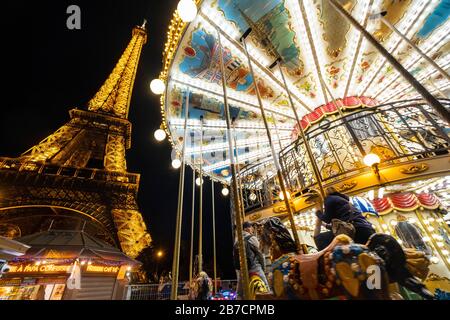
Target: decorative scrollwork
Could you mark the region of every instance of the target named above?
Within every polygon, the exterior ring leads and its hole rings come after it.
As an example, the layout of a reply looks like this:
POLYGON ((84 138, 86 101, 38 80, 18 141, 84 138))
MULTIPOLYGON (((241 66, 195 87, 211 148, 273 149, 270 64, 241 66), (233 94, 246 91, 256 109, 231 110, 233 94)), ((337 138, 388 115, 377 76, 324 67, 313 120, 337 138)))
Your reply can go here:
POLYGON ((404 174, 415 174, 423 172, 429 169, 429 167, 427 164, 421 163, 423 164, 415 164, 404 167, 400 169, 400 172, 404 174))
POLYGON ((349 182, 346 182, 342 184, 335 188, 340 192, 345 192, 350 190, 354 188, 355 188, 358 183, 355 181, 353 180, 349 182))

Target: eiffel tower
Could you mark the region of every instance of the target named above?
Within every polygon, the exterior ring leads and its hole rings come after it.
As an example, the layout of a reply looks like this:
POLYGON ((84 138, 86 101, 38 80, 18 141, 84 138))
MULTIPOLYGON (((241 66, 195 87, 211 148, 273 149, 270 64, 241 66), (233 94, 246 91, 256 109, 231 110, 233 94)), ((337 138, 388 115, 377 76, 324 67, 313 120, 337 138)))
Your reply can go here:
POLYGON ((131 96, 141 51, 147 40, 146 22, 141 26, 135 27, 132 32, 132 38, 112 72, 96 94, 89 102, 87 110, 73 109, 69 111, 70 120, 55 132, 17 158, 0 158, 0 235, 14 238, 42 231, 49 228, 68 229, 81 229, 120 248, 124 253, 134 258, 146 247, 150 245, 151 239, 136 202, 139 185, 140 174, 127 172, 125 151, 131 147, 131 124, 128 118, 131 96))

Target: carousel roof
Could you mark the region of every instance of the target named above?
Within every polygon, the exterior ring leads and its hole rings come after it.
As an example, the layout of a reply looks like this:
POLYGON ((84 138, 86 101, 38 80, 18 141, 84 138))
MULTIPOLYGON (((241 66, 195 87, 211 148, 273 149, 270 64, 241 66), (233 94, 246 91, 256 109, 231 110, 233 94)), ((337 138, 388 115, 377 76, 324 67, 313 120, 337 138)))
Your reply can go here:
MULTIPOLYGON (((198 0, 198 13, 194 21, 186 25, 175 13, 168 31, 168 38, 164 54, 164 68, 160 77, 166 81, 166 91, 161 99, 164 124, 175 149, 180 152, 183 139, 184 110, 189 93, 189 113, 186 155, 188 164, 198 169, 202 151, 203 173, 226 184, 231 179, 222 89, 218 41, 219 33, 224 50, 225 76, 231 116, 234 121, 236 159, 240 166, 266 162, 270 154, 270 148, 262 120, 254 85, 243 46, 239 39, 250 27, 252 31, 246 41, 274 143, 277 152, 291 143, 294 136, 296 121, 288 99, 278 67, 268 68, 278 58, 282 58, 282 67, 303 129, 336 111, 335 101, 348 109, 373 106, 394 101, 419 98, 418 94, 362 35, 325 0, 286 1, 276 0, 198 0), (204 131, 200 136, 201 125, 204 131)), ((445 70, 449 68, 450 0, 435 1, 413 0, 396 1, 386 0, 356 1, 340 0, 341 5, 361 24, 425 86, 433 93, 448 90, 449 82, 431 66, 410 46, 378 19, 370 19, 372 14, 387 10, 385 18, 445 70)))

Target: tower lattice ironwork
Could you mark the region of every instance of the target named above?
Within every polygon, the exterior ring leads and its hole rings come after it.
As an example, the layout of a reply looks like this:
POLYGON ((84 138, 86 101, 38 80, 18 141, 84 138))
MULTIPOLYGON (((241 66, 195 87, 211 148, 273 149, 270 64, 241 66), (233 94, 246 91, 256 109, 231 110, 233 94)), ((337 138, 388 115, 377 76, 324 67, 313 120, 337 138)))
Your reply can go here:
POLYGON ((129 257, 135 257, 146 247, 150 245, 151 239, 136 202, 140 175, 127 172, 125 151, 131 147, 131 124, 128 118, 131 97, 141 51, 147 40, 146 24, 133 28, 132 38, 112 72, 96 94, 88 103, 88 110, 70 109, 70 121, 61 127, 55 132, 17 158, 0 158, 0 233, 11 238, 44 230, 54 224, 67 228, 81 228, 121 248, 129 257))

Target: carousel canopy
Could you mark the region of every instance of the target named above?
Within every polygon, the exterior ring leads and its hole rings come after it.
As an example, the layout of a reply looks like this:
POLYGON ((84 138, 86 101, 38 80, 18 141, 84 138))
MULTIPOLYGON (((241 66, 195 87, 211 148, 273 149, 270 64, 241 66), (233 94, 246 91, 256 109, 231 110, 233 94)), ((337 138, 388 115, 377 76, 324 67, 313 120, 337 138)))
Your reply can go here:
MULTIPOLYGON (((164 124, 174 147, 180 154, 184 133, 184 110, 189 96, 189 119, 187 124, 186 159, 188 164, 199 170, 199 163, 203 164, 203 173, 218 181, 228 183, 231 177, 224 107, 220 54, 223 55, 230 116, 233 120, 236 159, 240 167, 250 164, 262 164, 268 175, 276 173, 267 162, 271 153, 255 90, 255 80, 261 94, 276 153, 291 143, 295 136, 297 122, 285 89, 279 67, 283 72, 303 129, 337 112, 337 104, 345 111, 360 108, 368 108, 381 104, 401 100, 420 98, 418 94, 370 43, 326 0, 205 0, 198 2, 198 15, 187 25, 175 13, 168 31, 168 38, 164 54, 164 68, 160 77, 166 84, 166 90, 161 99, 164 124), (251 27, 251 32, 245 40, 250 56, 255 78, 253 79, 241 37, 251 27), (278 59, 282 62, 274 67, 269 67, 278 59), (219 34, 223 48, 222 54, 218 42, 219 34)), ((395 27, 445 70, 449 67, 450 1, 406 0, 402 1, 380 0, 363 1, 351 0, 339 0, 340 4, 363 26, 432 93, 445 92, 450 84, 444 77, 374 14, 386 11, 384 19, 395 27)))

